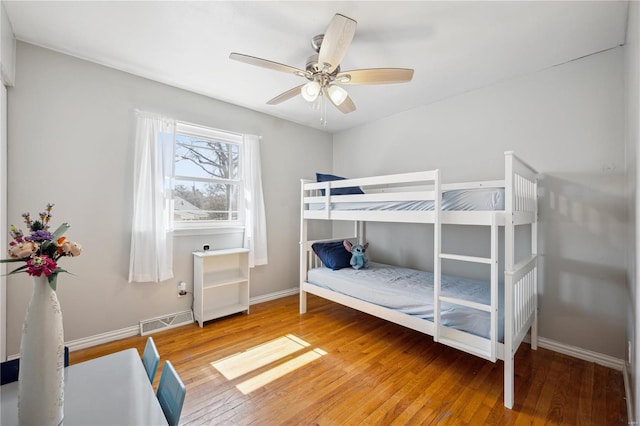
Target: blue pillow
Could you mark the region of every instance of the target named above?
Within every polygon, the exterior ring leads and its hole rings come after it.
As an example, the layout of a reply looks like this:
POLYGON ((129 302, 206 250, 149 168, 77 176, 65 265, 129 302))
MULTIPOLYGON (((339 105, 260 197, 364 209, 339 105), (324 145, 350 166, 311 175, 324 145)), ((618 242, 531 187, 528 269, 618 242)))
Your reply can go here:
MULTIPOLYGON (((331 195, 338 195, 361 194, 365 194, 360 187, 346 187, 344 188, 339 188, 331 189, 331 195)), ((345 180, 346 178, 333 175, 327 174, 316 173, 316 178, 317 182, 322 182, 340 180, 345 180)), ((320 193, 324 196, 326 191, 323 188, 320 193)))
POLYGON ((328 268, 335 270, 343 268, 351 267, 350 262, 352 254, 345 249, 342 241, 337 242, 317 243, 312 244, 312 249, 321 260, 324 265, 328 268))

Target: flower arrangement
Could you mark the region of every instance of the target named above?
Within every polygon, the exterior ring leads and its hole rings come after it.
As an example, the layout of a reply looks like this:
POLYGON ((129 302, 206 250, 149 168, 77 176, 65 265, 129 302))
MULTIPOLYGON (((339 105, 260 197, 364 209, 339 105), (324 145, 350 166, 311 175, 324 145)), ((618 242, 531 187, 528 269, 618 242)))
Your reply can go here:
POLYGON ((14 225, 10 225, 10 235, 12 239, 9 244, 8 255, 10 259, 0 259, 0 263, 17 262, 26 262, 24 265, 10 272, 10 274, 25 272, 31 276, 46 276, 50 285, 54 291, 56 290, 58 273, 67 271, 58 266, 58 261, 61 257, 68 256, 74 257, 80 255, 82 251, 80 244, 69 241, 63 235, 71 226, 67 223, 63 223, 52 234, 49 230, 54 204, 47 204, 45 211, 39 214, 39 220, 33 220, 28 212, 22 215, 29 232, 28 236, 14 225))

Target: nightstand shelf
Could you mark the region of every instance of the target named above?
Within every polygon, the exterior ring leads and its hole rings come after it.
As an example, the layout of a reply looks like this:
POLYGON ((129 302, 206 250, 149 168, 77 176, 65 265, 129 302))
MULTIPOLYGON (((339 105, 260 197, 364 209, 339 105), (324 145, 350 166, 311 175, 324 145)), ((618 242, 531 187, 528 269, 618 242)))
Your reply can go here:
POLYGON ((235 249, 217 250, 193 253, 194 265, 194 316, 201 328, 206 321, 245 311, 249 314, 249 296, 250 288, 248 259, 249 249, 235 249))

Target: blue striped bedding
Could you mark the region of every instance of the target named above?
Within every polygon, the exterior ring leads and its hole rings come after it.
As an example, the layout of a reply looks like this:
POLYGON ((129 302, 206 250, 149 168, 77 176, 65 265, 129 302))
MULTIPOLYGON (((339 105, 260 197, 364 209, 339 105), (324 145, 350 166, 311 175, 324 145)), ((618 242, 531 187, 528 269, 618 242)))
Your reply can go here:
MULTIPOLYGON (((358 270, 347 268, 334 271, 325 267, 315 268, 308 271, 307 281, 312 284, 374 304, 428 320, 433 322, 433 273, 383 264, 370 261, 367 268, 358 270)), ((441 303, 441 324, 482 337, 490 338, 489 313, 455 304, 441 303)), ((485 304, 490 304, 490 283, 485 281, 442 275, 441 291, 443 296, 449 296, 485 304)), ((499 340, 503 339, 503 322, 504 308, 503 285, 499 287, 499 340)))

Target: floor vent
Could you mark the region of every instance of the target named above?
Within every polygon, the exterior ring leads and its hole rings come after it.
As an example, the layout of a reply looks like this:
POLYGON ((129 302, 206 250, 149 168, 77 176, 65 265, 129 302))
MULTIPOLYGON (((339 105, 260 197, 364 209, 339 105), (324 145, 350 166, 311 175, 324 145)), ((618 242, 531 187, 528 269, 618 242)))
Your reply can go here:
POLYGON ((156 332, 192 323, 194 322, 193 312, 190 310, 171 314, 166 316, 158 317, 140 321, 140 335, 143 336, 156 332))

